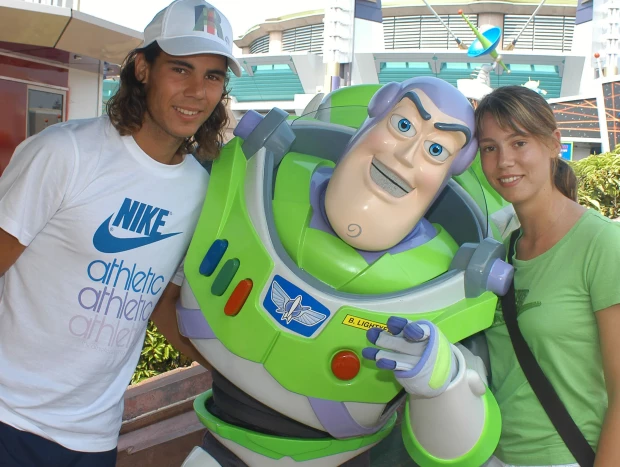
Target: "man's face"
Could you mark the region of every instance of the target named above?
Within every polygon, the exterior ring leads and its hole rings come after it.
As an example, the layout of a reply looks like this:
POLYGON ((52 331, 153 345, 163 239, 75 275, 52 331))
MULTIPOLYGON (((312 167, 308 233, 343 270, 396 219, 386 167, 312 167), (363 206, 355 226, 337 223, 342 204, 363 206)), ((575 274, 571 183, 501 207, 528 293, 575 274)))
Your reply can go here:
POLYGON ((193 136, 201 125, 207 120, 221 99, 223 94, 228 60, 224 56, 206 54, 178 57, 161 52, 153 64, 147 64, 141 54, 136 57, 136 77, 145 84, 147 108, 144 125, 149 127, 153 134, 161 134, 163 139, 180 140, 193 136))
POLYGON ((414 227, 424 215, 449 173, 449 169, 457 154, 469 140, 471 135, 466 123, 442 113, 422 90, 413 89, 346 154, 336 168, 326 191, 326 212, 331 225, 340 237, 355 248, 371 251, 378 251, 390 248, 402 240, 414 227))

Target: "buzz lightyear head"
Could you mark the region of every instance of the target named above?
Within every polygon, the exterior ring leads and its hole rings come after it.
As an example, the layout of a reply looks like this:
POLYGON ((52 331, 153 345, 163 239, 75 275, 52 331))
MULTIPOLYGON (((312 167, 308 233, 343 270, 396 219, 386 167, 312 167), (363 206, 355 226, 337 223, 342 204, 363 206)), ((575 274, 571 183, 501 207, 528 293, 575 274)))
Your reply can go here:
POLYGON ((449 83, 433 77, 418 77, 399 83, 390 83, 380 89, 371 99, 368 109, 368 117, 349 143, 335 169, 326 191, 325 210, 331 226, 341 238, 355 248, 370 251, 379 251, 391 248, 409 234, 424 215, 449 178, 466 170, 473 160, 477 151, 477 141, 474 136, 475 125, 473 108, 465 96, 449 83))

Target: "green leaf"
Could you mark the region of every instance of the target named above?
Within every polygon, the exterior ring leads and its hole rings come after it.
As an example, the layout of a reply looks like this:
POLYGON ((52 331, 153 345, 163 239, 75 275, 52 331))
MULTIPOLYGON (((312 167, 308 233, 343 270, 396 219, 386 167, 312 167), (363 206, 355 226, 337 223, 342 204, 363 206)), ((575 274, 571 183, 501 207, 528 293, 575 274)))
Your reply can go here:
POLYGON ((620 145, 618 145, 613 152, 591 156, 570 164, 573 168, 578 178, 579 190, 579 202, 585 206, 594 208, 598 210, 603 214, 612 218, 620 216, 618 202, 620 195, 620 145))
POLYGON ((179 351, 174 348, 157 329, 153 322, 149 321, 143 347, 140 358, 131 380, 130 384, 134 384, 162 373, 181 367, 185 367, 191 365, 191 359, 181 355, 179 351))

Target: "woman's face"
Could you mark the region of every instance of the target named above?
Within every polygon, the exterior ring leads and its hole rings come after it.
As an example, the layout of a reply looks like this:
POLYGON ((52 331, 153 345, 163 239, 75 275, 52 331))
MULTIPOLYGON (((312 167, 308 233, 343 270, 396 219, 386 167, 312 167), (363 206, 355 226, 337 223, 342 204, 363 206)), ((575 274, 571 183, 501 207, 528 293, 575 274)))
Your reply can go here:
POLYGON ((549 194, 553 188, 553 183, 551 175, 551 160, 558 156, 561 147, 559 130, 555 130, 548 143, 544 144, 541 140, 524 132, 518 133, 509 128, 502 129, 491 114, 487 113, 483 118, 479 139, 480 152, 482 167, 486 177, 495 190, 507 201, 516 205, 536 198, 540 195, 549 194))

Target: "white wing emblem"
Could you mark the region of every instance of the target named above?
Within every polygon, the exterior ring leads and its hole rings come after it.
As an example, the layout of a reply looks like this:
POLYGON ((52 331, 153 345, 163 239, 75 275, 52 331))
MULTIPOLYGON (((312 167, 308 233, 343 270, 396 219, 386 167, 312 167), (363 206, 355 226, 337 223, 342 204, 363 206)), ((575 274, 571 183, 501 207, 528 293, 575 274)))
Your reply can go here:
POLYGON ((321 322, 326 319, 326 315, 311 309, 311 307, 302 305, 302 296, 298 295, 295 299, 291 299, 278 283, 274 280, 272 284, 271 299, 273 303, 277 306, 276 312, 282 315, 280 319, 288 324, 293 320, 298 322, 306 326, 311 327, 321 322))

